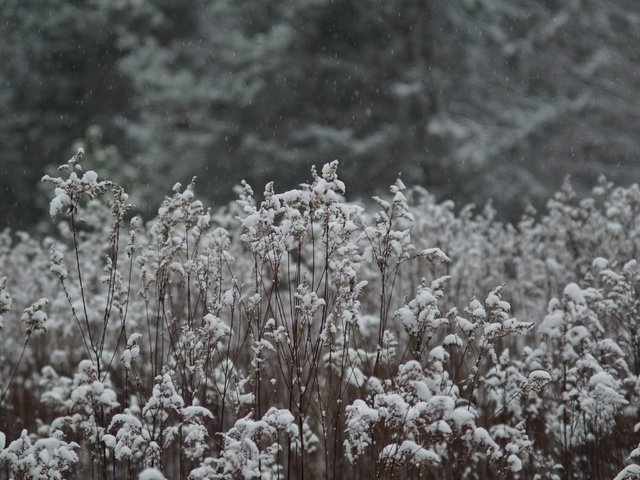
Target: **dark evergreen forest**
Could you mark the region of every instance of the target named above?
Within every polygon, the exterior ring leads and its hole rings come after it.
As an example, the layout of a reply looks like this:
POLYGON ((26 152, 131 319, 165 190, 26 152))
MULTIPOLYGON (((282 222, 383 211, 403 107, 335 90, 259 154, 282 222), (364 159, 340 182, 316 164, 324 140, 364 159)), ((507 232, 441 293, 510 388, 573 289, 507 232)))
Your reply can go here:
POLYGON ((293 188, 312 166, 340 158, 342 175, 350 186, 350 199, 381 191, 400 172, 406 185, 422 185, 441 198, 483 204, 490 198, 504 218, 517 219, 528 202, 537 206, 561 185, 564 175, 571 175, 579 195, 592 186, 601 173, 622 184, 638 173, 639 98, 640 6, 636 1, 444 0, 340 0, 262 1, 258 2, 139 0, 4 0, 0 9, 0 145, 0 218, 3 224, 28 229, 41 217, 47 203, 41 193, 33 194, 43 170, 74 153, 78 145, 86 146, 88 168, 98 168, 128 187, 140 211, 148 213, 169 191, 171 182, 198 176, 203 195, 220 206, 233 197, 233 187, 243 179, 256 186, 273 179, 280 188, 293 188))

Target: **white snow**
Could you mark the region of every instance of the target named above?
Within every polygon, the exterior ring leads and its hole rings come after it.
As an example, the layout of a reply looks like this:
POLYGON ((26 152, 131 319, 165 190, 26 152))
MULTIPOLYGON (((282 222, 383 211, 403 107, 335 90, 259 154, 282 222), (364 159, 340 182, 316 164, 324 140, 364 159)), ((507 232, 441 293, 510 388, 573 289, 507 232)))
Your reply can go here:
POLYGON ((576 304, 582 305, 586 304, 585 297, 581 288, 577 284, 572 282, 566 285, 563 292, 564 296, 568 298, 576 304))
POLYGON ((98 174, 94 171, 90 170, 86 172, 85 172, 81 180, 84 183, 86 183, 90 185, 96 185, 97 183, 98 174))
POLYGON ((166 479, 162 473, 158 470, 154 468, 147 468, 140 473, 138 477, 138 480, 166 480, 166 479))
POLYGON ((71 200, 65 190, 60 188, 55 188, 55 195, 52 199, 50 203, 50 210, 49 208, 50 217, 54 218, 63 213, 65 209, 71 206, 71 200))
POLYGON ((635 479, 640 477, 640 465, 635 464, 631 464, 624 468, 613 480, 628 480, 635 479))
POLYGON ((516 455, 512 454, 507 458, 507 462, 511 471, 514 472, 518 472, 522 470, 522 462, 516 455))
POLYGON ((597 271, 600 271, 608 267, 609 263, 606 259, 601 257, 596 257, 592 262, 592 268, 597 271))
POLYGON ((607 372, 604 371, 593 374, 589 380, 589 386, 594 387, 599 384, 611 388, 615 388, 615 382, 612 376, 607 372))
POLYGON ((458 407, 451 413, 450 418, 459 429, 465 426, 469 426, 473 425, 475 417, 474 413, 466 407, 458 407))
POLYGON ((420 252, 420 256, 421 256, 429 261, 434 262, 450 263, 451 259, 439 248, 427 248, 429 249, 424 249, 420 252))
POLYGON ((528 378, 529 382, 546 382, 544 383, 551 381, 551 377, 549 373, 543 370, 534 370, 529 374, 528 378))
POLYGON ((454 345, 460 347, 464 346, 463 345, 463 341, 458 335, 454 334, 449 334, 444 338, 443 343, 445 345, 449 346, 454 345))

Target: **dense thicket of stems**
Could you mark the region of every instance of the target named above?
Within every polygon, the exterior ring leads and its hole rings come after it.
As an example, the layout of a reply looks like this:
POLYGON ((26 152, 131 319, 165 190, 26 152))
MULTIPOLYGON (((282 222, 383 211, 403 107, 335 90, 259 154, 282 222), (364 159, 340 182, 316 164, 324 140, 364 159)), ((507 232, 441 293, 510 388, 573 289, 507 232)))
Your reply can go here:
MULTIPOLYGON (((195 196, 195 184, 176 185, 150 221, 131 216, 127 196, 119 186, 81 169, 82 151, 61 167, 61 177, 43 179, 56 187, 49 212, 59 227, 56 237, 38 241, 21 232, 16 243, 8 231, 0 235, 0 451, 0 479, 68 478, 133 479, 139 477, 183 479, 252 478, 535 478, 610 478, 625 468, 625 457, 634 448, 638 399, 640 269, 635 261, 640 233, 640 188, 617 188, 603 181, 593 199, 577 201, 568 185, 550 201, 545 215, 526 215, 518 225, 500 224, 489 206, 478 214, 468 207, 456 212, 450 202, 436 203, 427 192, 394 182, 389 199, 376 197, 368 208, 347 202, 335 161, 313 172, 311 182, 279 195, 269 183, 260 202, 246 183, 238 189, 239 201, 213 212, 195 196)), ((634 473, 633 463, 621 475, 634 473)))

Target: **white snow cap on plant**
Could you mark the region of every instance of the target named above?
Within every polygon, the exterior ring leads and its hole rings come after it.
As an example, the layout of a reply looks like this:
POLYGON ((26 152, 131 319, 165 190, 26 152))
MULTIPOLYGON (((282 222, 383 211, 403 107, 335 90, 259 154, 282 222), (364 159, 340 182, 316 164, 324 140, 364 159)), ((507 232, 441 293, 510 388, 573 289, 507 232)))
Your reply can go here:
POLYGON ((51 199, 49 212, 51 219, 55 218, 63 213, 65 209, 69 208, 73 205, 71 199, 64 189, 60 188, 56 188, 54 192, 55 192, 55 196, 51 199))
POLYGON ((582 305, 586 304, 585 295, 584 297, 583 291, 577 284, 572 282, 567 285, 564 290, 564 295, 576 304, 582 305))
POLYGON ((548 372, 547 372, 543 370, 533 370, 529 375, 529 382, 540 381, 544 382, 548 382, 551 381, 551 377, 548 372))
POLYGON ((45 323, 48 319, 47 314, 44 310, 50 301, 46 298, 41 298, 23 311, 21 319, 27 328, 27 334, 30 334, 35 331, 41 330, 46 331, 45 323))
POLYGON ((460 428, 467 426, 472 426, 476 416, 472 411, 465 407, 458 407, 450 414, 450 418, 457 427, 460 428))
POLYGON ((3 322, 3 318, 2 314, 9 312, 12 308, 12 299, 9 293, 6 289, 7 281, 7 277, 1 277, 0 280, 0 329, 2 329, 4 325, 3 322))
POLYGON ((11 297, 6 289, 7 285, 7 278, 3 276, 0 280, 0 314, 5 313, 11 310, 12 306, 12 301, 11 297))
POLYGON ((522 461, 516 455, 512 454, 507 458, 507 462, 511 471, 514 472, 518 472, 522 470, 522 461))
POLYGON ((541 390, 543 386, 550 382, 552 380, 551 375, 547 372, 543 370, 534 370, 529 374, 528 379, 528 388, 536 392, 541 390))
POLYGON ((406 458, 414 465, 426 464, 435 465, 439 464, 441 460, 440 456, 431 449, 426 449, 414 442, 409 440, 404 440, 401 445, 396 444, 392 444, 385 447, 380 454, 380 460, 387 461, 397 459, 398 456, 406 458))
POLYGON ((162 473, 158 470, 154 468, 147 468, 140 473, 138 477, 138 480, 166 480, 166 479, 162 473))
POLYGON ((613 480, 629 480, 640 477, 640 465, 635 464, 631 464, 624 468, 613 480))
POLYGON ((608 267, 609 263, 608 260, 602 257, 596 257, 592 262, 592 268, 595 270, 600 271, 608 267))
POLYGON ((142 335, 138 333, 132 333, 127 342, 127 346, 121 355, 121 360, 126 369, 131 369, 132 361, 136 359, 140 354, 140 350, 139 341, 142 335))
POLYGON ((435 263, 435 262, 450 263, 451 259, 439 248, 429 248, 421 251, 419 255, 429 261, 435 263))

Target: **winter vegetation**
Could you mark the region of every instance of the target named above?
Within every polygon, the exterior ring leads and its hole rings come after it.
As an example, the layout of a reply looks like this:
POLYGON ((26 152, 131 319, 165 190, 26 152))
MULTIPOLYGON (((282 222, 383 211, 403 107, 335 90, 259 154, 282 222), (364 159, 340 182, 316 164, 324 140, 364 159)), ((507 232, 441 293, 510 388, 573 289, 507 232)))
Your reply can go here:
POLYGON ((6 230, 0 236, 0 478, 20 480, 52 479, 149 480, 405 478, 446 479, 640 479, 639 429, 640 361, 640 186, 617 187, 603 179, 590 198, 578 200, 568 183, 548 201, 545 212, 527 212, 517 224, 501 223, 492 207, 455 209, 451 201, 438 202, 423 188, 407 188, 400 179, 367 207, 347 200, 337 161, 312 169, 309 182, 279 194, 270 182, 258 196, 246 182, 237 188, 237 201, 212 210, 200 200, 196 190, 214 187, 194 181, 185 186, 176 184, 150 220, 132 214, 132 205, 122 186, 82 167, 84 151, 80 150, 54 174, 44 176, 55 233, 42 239, 6 230))

